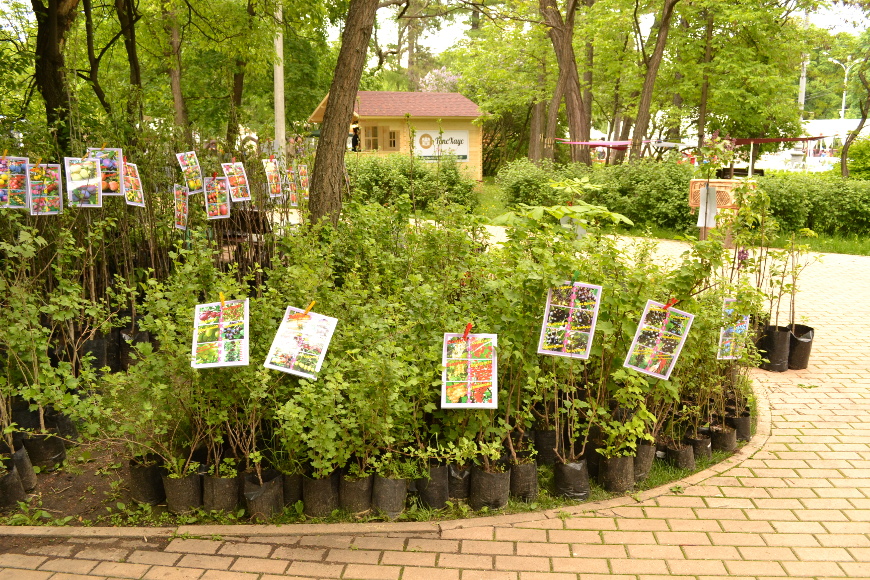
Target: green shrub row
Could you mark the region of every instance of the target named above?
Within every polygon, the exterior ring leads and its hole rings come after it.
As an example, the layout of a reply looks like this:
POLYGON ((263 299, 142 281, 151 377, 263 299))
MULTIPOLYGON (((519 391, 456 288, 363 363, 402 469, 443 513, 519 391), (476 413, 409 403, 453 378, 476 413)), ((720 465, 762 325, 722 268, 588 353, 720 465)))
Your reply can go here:
POLYGON ((454 157, 447 157, 436 163, 428 163, 416 157, 398 154, 383 157, 353 154, 347 157, 346 161, 353 199, 365 203, 392 204, 406 195, 415 209, 425 210, 436 199, 465 206, 473 211, 477 205, 477 197, 474 190, 475 181, 463 174, 454 157))
MULTIPOLYGON (((687 203, 689 181, 694 176, 692 166, 669 161, 644 160, 612 166, 597 166, 590 168, 578 165, 554 165, 548 161, 538 166, 525 158, 508 164, 499 174, 497 180, 503 189, 505 204, 512 208, 519 204, 536 205, 561 205, 570 202, 570 193, 553 189, 547 183, 586 175, 595 187, 584 195, 585 201, 604 206, 629 218, 637 225, 651 225, 683 232, 693 232, 696 220, 687 203)), ((870 182, 829 175, 816 175, 801 173, 777 172, 757 179, 758 183, 770 196, 770 211, 783 231, 796 231, 804 227, 825 234, 870 234, 870 182)))

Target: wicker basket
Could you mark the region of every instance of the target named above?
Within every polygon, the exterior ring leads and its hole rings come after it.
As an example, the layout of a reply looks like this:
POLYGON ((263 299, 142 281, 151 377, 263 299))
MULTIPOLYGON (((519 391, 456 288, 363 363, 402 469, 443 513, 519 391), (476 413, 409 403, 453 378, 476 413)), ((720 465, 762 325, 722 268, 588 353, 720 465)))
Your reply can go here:
MULTIPOLYGON (((743 180, 733 179, 713 179, 709 180, 703 179, 690 179, 689 207, 700 207, 700 189, 708 184, 716 188, 717 208, 724 209, 736 209, 737 207, 732 191, 741 184, 743 180)), ((755 184, 751 183, 751 187, 755 188, 755 184)))

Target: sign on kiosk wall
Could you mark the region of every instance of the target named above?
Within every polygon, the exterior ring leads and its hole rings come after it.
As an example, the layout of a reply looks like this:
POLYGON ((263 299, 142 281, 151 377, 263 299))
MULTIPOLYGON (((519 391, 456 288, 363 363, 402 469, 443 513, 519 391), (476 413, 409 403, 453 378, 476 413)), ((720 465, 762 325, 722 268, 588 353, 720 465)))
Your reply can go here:
POLYGON ((446 131, 418 129, 416 133, 414 147, 416 154, 426 161, 437 161, 441 156, 451 155, 460 161, 468 161, 469 155, 469 131, 446 131))

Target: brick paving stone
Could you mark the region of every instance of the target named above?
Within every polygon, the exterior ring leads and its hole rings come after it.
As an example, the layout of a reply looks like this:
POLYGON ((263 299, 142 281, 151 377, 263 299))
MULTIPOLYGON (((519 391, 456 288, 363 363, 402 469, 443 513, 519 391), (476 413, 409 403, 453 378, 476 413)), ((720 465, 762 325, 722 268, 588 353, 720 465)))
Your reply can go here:
POLYGON ((218 549, 222 546, 222 542, 218 541, 214 541, 197 539, 190 539, 176 538, 171 541, 164 551, 171 552, 210 554, 216 554, 218 549))
POLYGON ((0 569, 0 580, 46 580, 55 573, 52 572, 35 571, 29 570, 3 568, 5 569, 0 569))
POLYGON ((586 558, 622 558, 627 557, 625 546, 620 544, 611 545, 575 544, 571 544, 571 552, 572 556, 586 558))
POLYGON ((50 545, 27 549, 27 553, 30 554, 57 557, 69 557, 75 549, 73 545, 67 544, 60 545, 50 545))
POLYGON ((330 549, 326 556, 325 561, 329 562, 344 563, 377 564, 380 558, 380 551, 330 549))
POLYGON ((629 557, 635 559, 680 559, 684 558, 683 552, 679 546, 663 545, 626 545, 629 557))
POLYGON ((567 557, 571 556, 571 547, 569 544, 551 543, 535 543, 531 542, 527 543, 518 542, 516 545, 516 552, 518 556, 536 556, 559 557, 567 557))
POLYGON ((622 519, 617 521, 619 530, 622 531, 666 531, 670 529, 667 520, 661 519, 622 519))
POLYGON ((325 536, 304 536, 300 538, 299 543, 300 546, 317 546, 333 548, 349 548, 353 540, 353 536, 330 535, 325 536))
POLYGON ((576 580, 576 574, 559 573, 549 572, 544 573, 534 572, 525 572, 521 573, 521 580, 576 580))
POLYGON ((10 553, 5 554, 0 554, 0 567, 7 568, 36 569, 49 558, 42 556, 34 556, 10 553))
POLYGON ((94 579, 102 580, 106 579, 102 577, 93 577, 95 576, 76 574, 72 573, 60 572, 61 573, 56 573, 50 577, 50 580, 96 580, 94 579))
POLYGON ((152 567, 148 565, 128 563, 100 562, 90 573, 93 575, 102 575, 110 577, 127 578, 140 578, 152 567))
POLYGON ((609 570, 608 560, 601 558, 554 558, 551 560, 553 572, 567 572, 585 574, 607 574, 609 570))
POLYGON ((514 542, 497 541, 463 540, 461 543, 461 552, 465 553, 495 555, 498 554, 509 555, 514 553, 514 542))
MULTIPOLYGON (((548 541, 555 543, 581 543, 598 544, 602 543, 602 534, 618 534, 627 532, 604 531, 602 532, 597 531, 575 530, 550 530, 548 533, 548 541)), ((614 542, 618 544, 623 542, 614 542)))
POLYGON ((277 547, 272 554, 272 558, 288 560, 315 561, 321 561, 328 550, 321 548, 305 548, 283 547, 277 547))
POLYGON ((47 571, 62 572, 81 574, 88 574, 97 566, 98 562, 94 561, 66 559, 55 559, 49 560, 41 565, 38 569, 47 571))
POLYGON ((233 563, 229 570, 241 572, 260 573, 281 574, 286 570, 290 563, 288 560, 264 559, 260 558, 238 557, 233 563))
POLYGON ((153 566, 142 576, 143 580, 193 580, 198 579, 204 574, 206 570, 202 569, 179 567, 173 567, 153 566))
POLYGON ((788 574, 793 575, 826 576, 831 577, 846 576, 846 574, 837 562, 805 562, 783 562, 782 565, 788 574))
POLYGON ((670 531, 692 531, 697 532, 722 531, 722 527, 717 520, 667 520, 668 527, 670 531))
POLYGON ((498 571, 468 570, 463 570, 461 573, 462 580, 517 580, 518 576, 518 572, 498 571))
POLYGON ((213 556, 198 554, 187 554, 182 557, 180 561, 174 565, 178 567, 189 568, 197 568, 221 570, 228 570, 234 559, 233 557, 219 556, 213 556))
POLYGON ((402 569, 398 566, 385 566, 362 564, 348 564, 343 574, 343 578, 358 580, 398 580, 402 569))
POLYGON ((718 560, 668 560, 667 565, 671 574, 678 576, 717 575, 726 575, 727 571, 722 561, 718 560))
POLYGON ((451 554, 441 553, 438 558, 438 566, 442 567, 457 568, 463 569, 467 568, 476 569, 493 569, 493 557, 489 556, 458 554, 451 554))
POLYGON ((285 574, 292 575, 307 576, 321 578, 340 578, 344 569, 344 565, 336 564, 328 564, 317 562, 309 562, 293 561, 285 572, 285 574))
POLYGON ((207 570, 200 578, 200 580, 258 580, 260 574, 255 574, 221 570, 207 570))
POLYGON ((459 580, 460 572, 458 569, 435 568, 427 567, 405 567, 402 571, 402 580, 459 580))
MULTIPOLYGON (((452 540, 428 539, 415 539, 413 538, 408 540, 406 551, 413 551, 442 552, 458 553, 459 549, 459 541, 452 540)), ((506 530, 512 530, 511 527, 506 530)))
POLYGON ((174 566, 183 555, 179 553, 171 553, 149 550, 136 550, 127 558, 127 562, 134 563, 167 566, 174 566))
POLYGON ((418 567, 435 567, 438 554, 430 552, 407 552, 385 551, 381 558, 381 563, 387 565, 413 566, 418 567))
POLYGON ((509 556, 499 555, 495 557, 495 569, 500 570, 531 571, 542 572, 550 571, 550 562, 549 558, 532 556, 509 556))
POLYGON ((660 574, 667 575, 669 572, 665 560, 644 560, 622 559, 611 559, 609 562, 613 573, 618 574, 660 574))
POLYGON ((685 546, 712 545, 708 534, 696 532, 656 532, 657 543, 664 545, 680 545, 685 546))
POLYGON ((232 556, 243 556, 260 558, 264 558, 268 557, 272 550, 272 546, 267 544, 227 542, 216 552, 221 555, 232 556))
POLYGON ((446 539, 477 540, 492 540, 494 536, 494 528, 491 526, 484 526, 486 527, 464 528, 447 530, 442 533, 442 538, 446 539))
POLYGON ((368 549, 373 550, 389 550, 400 551, 404 549, 406 540, 403 538, 366 537, 365 537, 355 537, 350 548, 368 549))

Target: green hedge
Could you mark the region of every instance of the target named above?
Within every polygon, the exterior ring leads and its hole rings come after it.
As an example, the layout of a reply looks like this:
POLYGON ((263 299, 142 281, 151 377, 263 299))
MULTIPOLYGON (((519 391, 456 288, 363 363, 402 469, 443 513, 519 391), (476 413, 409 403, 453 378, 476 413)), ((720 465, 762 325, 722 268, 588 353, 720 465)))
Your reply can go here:
MULTIPOLYGON (((694 176, 692 166, 671 161, 642 160, 614 166, 560 166, 546 162, 539 167, 525 158, 508 164, 498 175, 497 182, 503 187, 505 204, 511 208, 521 203, 529 205, 555 205, 569 202, 567 194, 548 187, 549 180, 557 181, 586 174, 599 189, 587 193, 585 201, 605 206, 612 211, 625 215, 637 225, 651 225, 683 232, 694 232, 696 219, 687 204, 689 180, 694 176)), ((770 195, 772 216, 779 222, 782 231, 795 231, 805 227, 824 234, 870 234, 870 181, 843 178, 830 174, 820 175, 786 172, 777 172, 757 179, 759 185, 770 195)))
POLYGON ((353 198, 364 203, 377 203, 381 205, 390 205, 406 194, 417 209, 426 209, 435 199, 443 199, 450 203, 456 203, 473 210, 477 204, 477 197, 474 192, 475 181, 464 175, 453 158, 445 158, 439 163, 430 163, 405 155, 397 154, 384 157, 372 156, 349 156, 346 160, 353 198))

